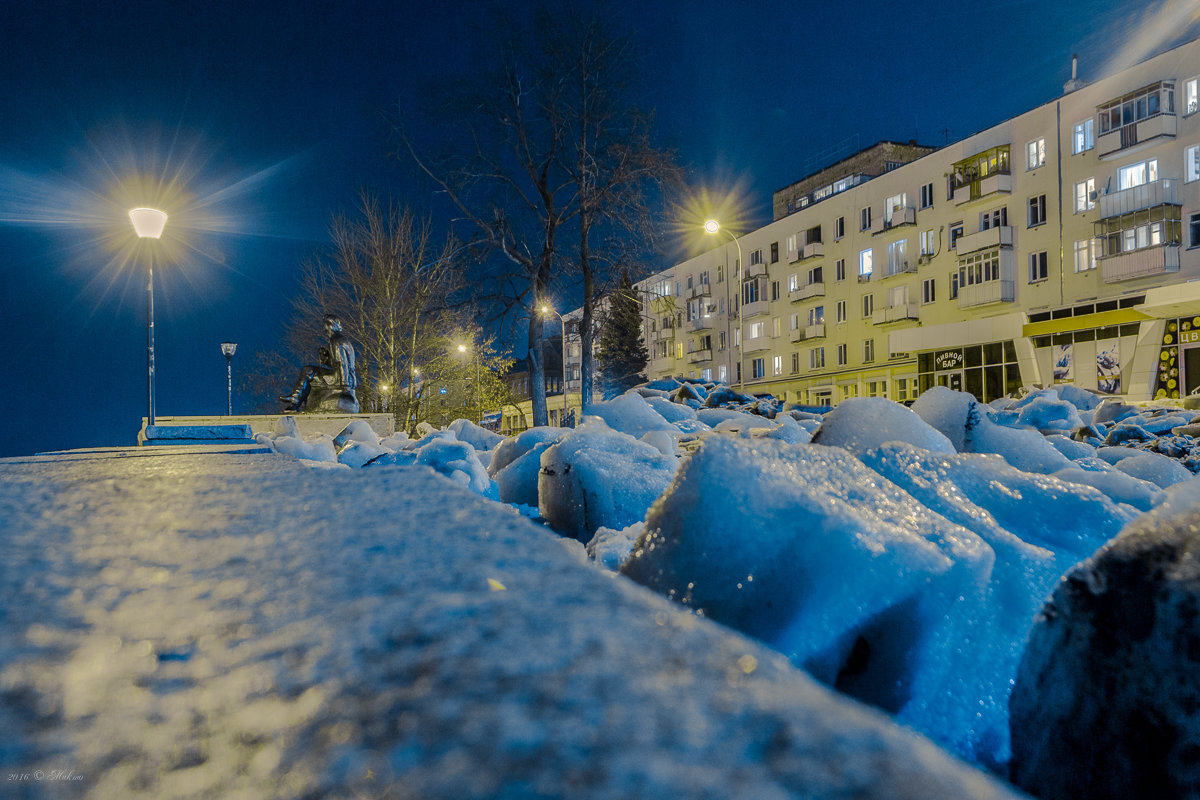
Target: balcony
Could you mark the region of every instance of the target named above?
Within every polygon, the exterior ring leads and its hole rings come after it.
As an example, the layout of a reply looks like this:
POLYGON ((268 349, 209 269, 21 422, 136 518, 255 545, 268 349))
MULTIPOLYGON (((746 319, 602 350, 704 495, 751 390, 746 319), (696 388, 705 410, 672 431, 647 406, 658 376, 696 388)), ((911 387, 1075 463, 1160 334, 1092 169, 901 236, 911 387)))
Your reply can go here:
POLYGON ((772 337, 763 334, 762 336, 752 337, 745 339, 745 344, 743 349, 745 353, 750 353, 764 351, 771 349, 772 345, 772 337))
POLYGON ((875 311, 873 315, 873 324, 879 325, 908 320, 919 320, 919 305, 915 303, 905 303, 898 305, 885 307, 875 311))
POLYGON ((1125 150, 1163 136, 1174 138, 1177 134, 1178 121, 1176 115, 1171 113, 1163 113, 1118 127, 1101 134, 1096 139, 1097 156, 1102 159, 1115 155, 1123 155, 1125 150))
POLYGON ((860 283, 867 283, 871 281, 872 273, 868 272, 869 273, 860 273, 857 277, 857 281, 860 283))
POLYGON ((825 255, 824 247, 822 242, 811 242, 801 246, 797 251, 789 251, 789 261, 793 263, 825 255))
POLYGON ((998 194, 1011 194, 1013 183, 1012 175, 1007 172, 992 173, 985 177, 967 181, 955 187, 953 200, 956 206, 961 206, 998 194))
POLYGON ((910 262, 906 258, 895 263, 888 263, 886 274, 882 277, 890 277, 903 274, 914 274, 918 271, 916 262, 910 262))
POLYGON ((822 281, 817 283, 812 283, 801 286, 796 289, 789 292, 789 300, 792 302, 798 302, 817 297, 823 297, 825 294, 825 285, 822 281))
POLYGON ((686 291, 686 298, 690 300, 695 299, 703 298, 712 296, 709 284, 705 283, 702 283, 686 291))
POLYGON ((1108 283, 1178 272, 1180 264, 1180 247, 1171 244, 1146 248, 1100 258, 1099 263, 1102 281, 1108 283))
POLYGON ((960 309, 976 307, 1005 302, 1013 302, 1015 296, 1014 281, 1010 280, 993 280, 977 284, 959 287, 958 294, 958 305, 960 309))
POLYGON ((706 315, 696 319, 688 320, 686 323, 687 331, 693 332, 710 329, 714 326, 712 316, 706 315))
POLYGON ((791 330, 789 335, 790 341, 794 343, 819 338, 824 338, 826 334, 826 327, 824 322, 822 322, 791 330))
POLYGON ((674 328, 665 328, 651 333, 652 340, 659 341, 664 341, 673 339, 675 335, 674 328))
POLYGON ((1164 178, 1158 181, 1151 182, 1112 193, 1098 196, 1099 219, 1107 219, 1165 204, 1179 205, 1179 179, 1164 178))
POLYGON ((986 249, 998 247, 1012 247, 1014 239, 1014 228, 1010 226, 998 226, 967 235, 958 237, 956 244, 956 250, 959 256, 986 249))
POLYGON ((712 352, 711 348, 705 348, 707 349, 698 350, 688 354, 687 359, 689 363, 694 364, 712 360, 712 352))
POLYGON ((758 263, 754 264, 750 264, 746 266, 743 280, 747 280, 767 275, 767 265, 764 263, 758 263))
POLYGON ((769 310, 769 303, 766 299, 744 304, 741 308, 741 319, 749 319, 758 316, 767 314, 769 310))
POLYGON ((871 229, 873 235, 879 234, 900 226, 916 224, 916 211, 914 207, 908 206, 892 207, 890 215, 885 214, 874 220, 871 229))

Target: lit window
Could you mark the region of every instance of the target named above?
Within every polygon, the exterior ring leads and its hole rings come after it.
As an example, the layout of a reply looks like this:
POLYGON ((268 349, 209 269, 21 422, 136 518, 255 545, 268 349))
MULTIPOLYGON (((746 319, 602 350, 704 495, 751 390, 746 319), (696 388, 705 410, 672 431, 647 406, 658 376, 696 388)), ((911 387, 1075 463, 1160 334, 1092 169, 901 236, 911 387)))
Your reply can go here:
POLYGON ((777 376, 783 374, 783 358, 780 354, 773 357, 773 375, 777 376))
POLYGON ((1185 88, 1184 92, 1185 98, 1185 114, 1190 114, 1194 113, 1200 109, 1200 79, 1194 78, 1185 82, 1185 88))
POLYGON ((810 326, 824 323, 824 310, 823 306, 817 306, 808 310, 807 324, 810 326))
POLYGON ((1090 239, 1085 240, 1079 240, 1074 243, 1074 268, 1075 272, 1082 272, 1094 269, 1096 265, 1094 241, 1090 239))
POLYGON ((1094 148, 1094 119, 1090 118, 1082 122, 1078 123, 1074 126, 1072 140, 1072 150, 1073 154, 1079 154, 1094 148))
POLYGON ((1158 181, 1157 158, 1123 167, 1118 172, 1118 190, 1123 190, 1158 181))
POLYGON ((1193 145, 1185 148, 1185 180, 1189 182, 1200 179, 1200 145, 1193 145))
POLYGON ((1027 143, 1026 156, 1026 166, 1027 170, 1035 169, 1045 165, 1046 161, 1046 145, 1045 138, 1040 138, 1027 143))
POLYGON ((907 239, 903 239, 888 245, 888 275, 895 275, 907 271, 908 265, 906 254, 907 239))
POLYGON ((860 252, 860 261, 859 276, 869 278, 873 270, 873 250, 868 248, 860 252))
POLYGON ((1095 182, 1094 178, 1088 178, 1087 180, 1075 183, 1074 188, 1074 209, 1075 213, 1081 213, 1093 209, 1095 206, 1094 194, 1095 196, 1095 182))
POLYGON ((935 229, 930 229, 925 231, 920 232, 919 236, 920 250, 920 255, 925 256, 932 256, 935 252, 936 245, 935 242, 935 229))

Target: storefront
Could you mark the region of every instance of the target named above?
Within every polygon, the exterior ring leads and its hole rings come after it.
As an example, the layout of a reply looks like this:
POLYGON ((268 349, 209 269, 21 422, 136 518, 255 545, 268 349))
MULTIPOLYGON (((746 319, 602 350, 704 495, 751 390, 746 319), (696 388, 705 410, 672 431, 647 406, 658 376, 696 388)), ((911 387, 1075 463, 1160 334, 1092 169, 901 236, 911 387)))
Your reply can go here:
POLYGON ((987 402, 1017 391, 1022 385, 1015 347, 1012 340, 977 345, 942 349, 918 353, 918 383, 922 393, 935 386, 944 386, 956 391, 964 391, 987 402))
POLYGON ((1200 316, 1169 319, 1164 328, 1157 366, 1154 395, 1155 399, 1179 398, 1200 390, 1200 316))

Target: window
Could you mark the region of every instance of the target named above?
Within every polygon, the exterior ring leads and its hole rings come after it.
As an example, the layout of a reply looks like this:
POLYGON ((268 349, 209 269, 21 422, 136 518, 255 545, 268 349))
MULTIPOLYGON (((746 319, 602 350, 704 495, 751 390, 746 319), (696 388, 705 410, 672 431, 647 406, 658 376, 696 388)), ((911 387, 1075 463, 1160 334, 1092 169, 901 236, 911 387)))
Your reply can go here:
POLYGON ((958 271, 954 271, 950 276, 950 290, 949 299, 956 299, 959 293, 958 291, 959 285, 958 281, 959 277, 958 271))
POLYGON ((1185 148, 1185 181, 1190 182, 1200 179, 1200 145, 1194 145, 1185 148))
POLYGON ((800 368, 800 363, 799 352, 793 352, 791 355, 791 372, 794 374, 799 372, 800 368))
POLYGON ((1157 159, 1150 160, 1122 167, 1118 172, 1118 190, 1123 190, 1158 181, 1157 159))
POLYGON ((874 340, 872 339, 863 340, 863 363, 869 363, 873 362, 875 357, 874 340))
POLYGON ((1095 194, 1095 178, 1088 178, 1087 180, 1075 183, 1074 188, 1074 212, 1078 214, 1095 208, 1095 202, 1093 198, 1095 194))
POLYGON ((724 351, 726 346, 726 332, 721 330, 718 334, 718 347, 719 351, 724 351))
POLYGON ((742 290, 742 304, 748 304, 759 301, 759 282, 756 280, 751 280, 743 283, 742 290))
POLYGON ((919 233, 920 253, 921 256, 930 256, 934 255, 936 246, 935 243, 935 233, 934 229, 930 229, 919 233))
POLYGON ((958 288, 1000 280, 1000 252, 998 248, 993 248, 968 255, 960 259, 958 274, 958 288))
POLYGON ((1098 107, 1100 135, 1107 133, 1163 113, 1174 114, 1174 81, 1164 81, 1152 85, 1098 107))
POLYGON ((1028 218, 1027 227, 1033 227, 1045 224, 1046 220, 1046 195, 1042 194, 1028 199, 1028 218))
POLYGON ((1026 147, 1026 170, 1032 170, 1044 166, 1046 162, 1046 146, 1045 137, 1029 142, 1026 147))
POLYGON ((707 270, 705 270, 700 273, 699 277, 699 281, 700 285, 705 286, 709 286, 709 274, 707 270))
POLYGON ((862 299, 862 317, 867 318, 871 317, 873 313, 873 294, 865 294, 862 299))
POLYGON ((800 287, 799 278, 798 274, 791 274, 788 279, 788 289, 789 293, 797 291, 800 287))
POLYGON ((778 317, 773 317, 772 320, 772 332, 774 337, 777 338, 780 336, 781 319, 778 317))
POLYGON ((987 230, 1008 225, 1006 207, 997 208, 980 213, 979 231, 987 230))
POLYGON ((819 266, 809 271, 807 277, 807 285, 823 284, 823 267, 819 266))
POLYGON ((1189 248, 1200 247, 1200 212, 1189 214, 1189 248))
POLYGON ((948 248, 955 251, 958 238, 962 236, 964 232, 964 223, 960 221, 950 225, 948 229, 949 233, 949 243, 948 248))
POLYGON ((777 355, 773 357, 773 370, 772 374, 776 376, 783 374, 783 359, 782 355, 777 355))
POLYGON ((762 249, 758 249, 751 252, 749 262, 750 265, 757 265, 763 263, 763 253, 762 249))
POLYGON ((843 344, 838 344, 836 350, 837 365, 844 366, 848 363, 847 345, 843 344))
POLYGON ((797 330, 799 327, 799 313, 792 313, 789 318, 790 330, 793 331, 797 330))
POLYGON ((824 322, 824 310, 823 306, 817 306, 808 310, 807 323, 809 326, 823 324, 824 322))
POLYGON ((771 302, 778 301, 780 296, 780 281, 772 281, 770 285, 771 291, 771 302))
POLYGON ((935 302, 935 279, 931 278, 922 281, 922 299, 921 301, 923 305, 935 302))
POLYGON ((1094 119, 1090 118, 1075 125, 1073 130, 1072 141, 1072 153, 1077 155, 1094 148, 1094 119))
POLYGON ((835 220, 834 227, 834 236, 835 240, 841 240, 845 235, 845 224, 844 217, 839 217, 835 220))
POLYGON ((921 186, 920 191, 920 208, 923 209, 929 208, 933 206, 933 183, 931 182, 921 186))
POLYGON ((1030 253, 1029 260, 1029 282, 1033 283, 1046 280, 1048 277, 1048 260, 1046 251, 1030 253))
POLYGON ((1185 105, 1184 114, 1190 114, 1194 113, 1200 109, 1200 79, 1193 78, 1186 81, 1184 92, 1185 105))
POLYGON ((779 261, 779 246, 778 241, 770 244, 771 263, 775 263, 779 261))
POLYGON ((749 325, 748 339, 754 339, 764 337, 766 334, 766 322, 754 322, 749 325))
POLYGON ((809 369, 817 369, 825 367, 824 347, 821 347, 809 349, 809 369))
POLYGON ((1074 245, 1074 271, 1078 273, 1090 270, 1096 268, 1095 248, 1095 244, 1094 240, 1088 239, 1076 241, 1074 245))
POLYGON ((686 288, 689 290, 693 289, 693 276, 689 275, 686 280, 686 288))
POLYGON ((870 278, 873 270, 873 250, 869 248, 860 252, 859 279, 870 278))
POLYGON ((718 380, 721 382, 726 382, 728 378, 727 371, 727 367, 724 365, 720 365, 718 368, 718 380))
MULTIPOLYGON (((836 304, 836 323, 844 323, 847 318, 847 306, 845 300, 839 300, 836 304)), ((1200 217, 1200 213, 1194 216, 1200 217)), ((1198 244, 1200 244, 1200 240, 1196 240, 1198 244)))
POLYGON ((865 231, 870 229, 872 220, 872 210, 869 206, 860 210, 860 231, 865 231))
POLYGON ((835 273, 836 281, 840 282, 845 280, 846 274, 845 263, 845 259, 838 259, 835 264, 835 273))
POLYGON ((889 227, 893 225, 901 224, 905 222, 905 217, 908 206, 907 195, 905 192, 900 194, 887 198, 884 205, 884 216, 885 226, 889 227))
POLYGON ((888 245, 888 275, 895 275, 907 271, 908 265, 906 253, 907 239, 901 239, 888 245))
POLYGON ((1161 204, 1147 209, 1106 219, 1096 225, 1095 247, 1091 258, 1096 259, 1163 245, 1179 245, 1181 241, 1181 209, 1179 205, 1161 204))
POLYGON ((765 359, 761 357, 753 359, 751 362, 752 370, 752 379, 762 379, 765 375, 765 359))

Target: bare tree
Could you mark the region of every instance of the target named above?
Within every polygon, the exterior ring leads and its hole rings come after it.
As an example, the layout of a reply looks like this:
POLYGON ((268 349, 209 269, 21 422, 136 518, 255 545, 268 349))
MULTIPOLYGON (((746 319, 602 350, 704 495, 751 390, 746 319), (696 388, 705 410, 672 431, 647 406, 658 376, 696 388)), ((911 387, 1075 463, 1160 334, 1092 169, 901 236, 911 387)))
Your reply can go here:
POLYGON ((383 390, 388 393, 388 406, 406 429, 415 424, 416 378, 423 365, 439 360, 447 344, 445 333, 470 318, 466 309, 455 304, 463 285, 461 255, 464 247, 451 238, 435 245, 430 218, 419 218, 412 210, 362 193, 356 217, 336 216, 331 225, 332 248, 328 257, 319 257, 302 264, 301 287, 289 333, 291 341, 319 326, 321 315, 331 312, 341 317, 345 331, 359 347, 360 400, 379 407, 383 390))

